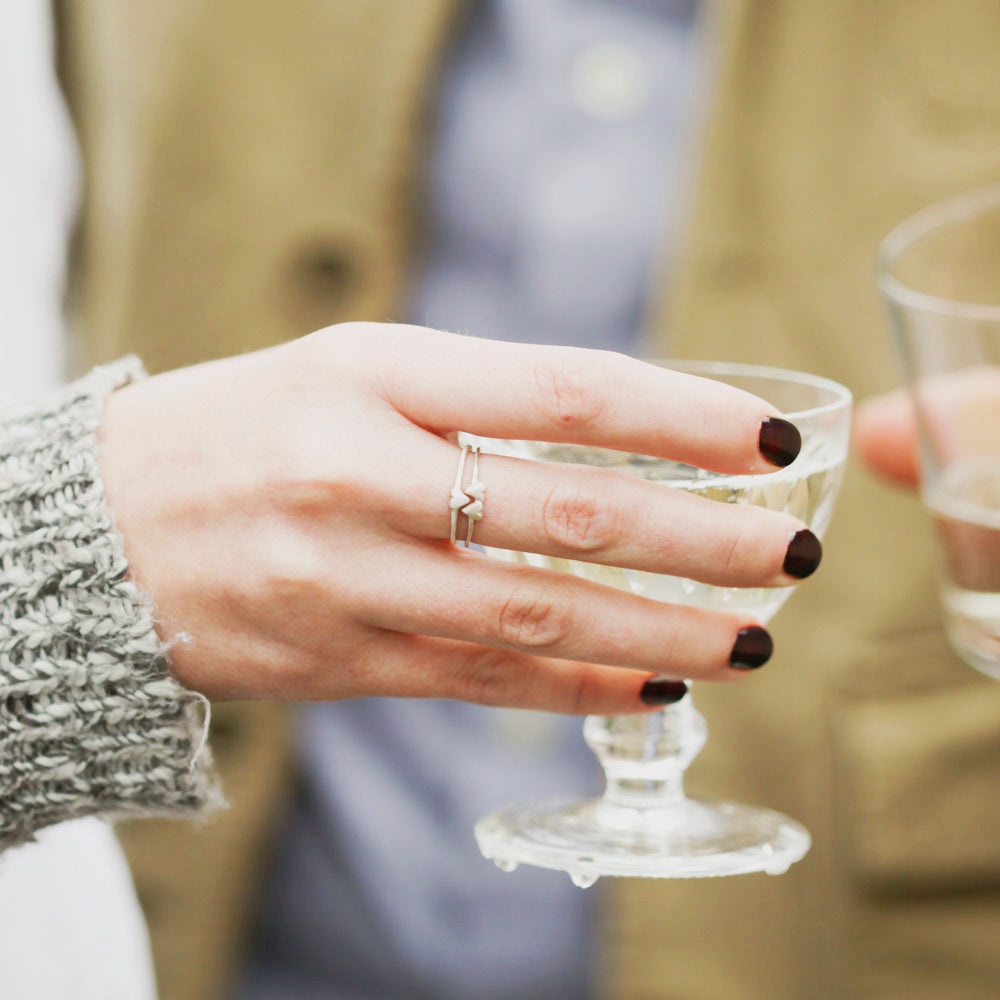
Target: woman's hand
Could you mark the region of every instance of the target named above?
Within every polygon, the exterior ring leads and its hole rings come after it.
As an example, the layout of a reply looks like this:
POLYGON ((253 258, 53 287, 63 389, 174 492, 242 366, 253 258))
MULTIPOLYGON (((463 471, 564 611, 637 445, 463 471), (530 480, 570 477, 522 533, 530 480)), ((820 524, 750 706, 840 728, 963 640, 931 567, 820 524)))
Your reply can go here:
MULTIPOLYGON (((107 403, 101 432, 101 462, 108 500, 123 534, 134 577, 153 598, 165 640, 183 633, 171 654, 173 673, 189 687, 214 698, 334 699, 371 695, 438 696, 572 713, 623 713, 677 697, 679 686, 651 675, 719 680, 740 676, 769 652, 769 638, 746 615, 660 604, 568 575, 501 561, 451 544, 449 501, 460 450, 453 442, 457 430, 493 437, 578 442, 667 457, 729 473, 762 473, 789 462, 798 450, 797 435, 764 401, 719 383, 649 366, 617 354, 476 340, 414 327, 365 323, 338 325, 280 347, 158 376, 115 393, 107 403)), ((558 466, 484 454, 479 470, 487 488, 485 515, 475 528, 475 542, 746 587, 788 585, 795 579, 785 570, 791 540, 804 526, 793 517, 748 506, 720 504, 628 476, 579 466, 558 466)), ((789 559, 787 565, 798 578, 816 567, 789 559)))

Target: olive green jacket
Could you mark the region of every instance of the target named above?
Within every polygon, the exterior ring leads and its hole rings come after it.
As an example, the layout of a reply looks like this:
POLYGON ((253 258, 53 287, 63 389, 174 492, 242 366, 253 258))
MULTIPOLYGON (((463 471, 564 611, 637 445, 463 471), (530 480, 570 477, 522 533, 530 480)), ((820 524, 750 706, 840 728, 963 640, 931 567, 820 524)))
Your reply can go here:
MULTIPOLYGON (((713 735, 687 782, 692 791, 766 804, 801 819, 815 835, 812 852, 786 875, 675 882, 620 880, 605 884, 606 920, 601 955, 608 995, 633 1000, 802 1000, 806 998, 985 1000, 1000 993, 1000 688, 950 657, 939 634, 928 529, 916 504, 851 469, 820 572, 802 587, 773 625, 778 653, 761 675, 739 685, 702 688, 696 696, 713 735)), ((395 318, 420 211, 418 182, 438 66, 459 12, 457 0, 191 0, 130 5, 108 0, 62 0, 63 66, 85 154, 87 209, 78 247, 78 301, 83 363, 137 350, 153 370, 258 347, 340 320, 395 318)), ((648 317, 647 349, 681 355, 744 360, 812 370, 846 382, 861 396, 893 385, 896 377, 872 279, 877 239, 897 221, 930 200, 1000 177, 1000 4, 985 0, 716 0, 709 13, 718 64, 685 239, 648 317)), ((233 808, 201 828, 147 822, 124 832, 154 936, 163 1000, 216 998, 239 952, 271 826, 290 778, 283 710, 261 704, 219 710, 214 739, 233 808)))

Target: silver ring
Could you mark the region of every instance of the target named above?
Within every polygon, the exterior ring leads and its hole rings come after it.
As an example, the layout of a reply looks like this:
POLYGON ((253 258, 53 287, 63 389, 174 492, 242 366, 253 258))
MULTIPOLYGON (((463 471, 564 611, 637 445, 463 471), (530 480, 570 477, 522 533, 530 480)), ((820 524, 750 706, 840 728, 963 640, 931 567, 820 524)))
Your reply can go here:
POLYGON ((470 547, 476 522, 482 519, 484 507, 485 485, 479 478, 479 465, 480 447, 466 444, 461 449, 456 477, 448 503, 451 521, 450 540, 452 544, 458 543, 457 531, 458 527, 458 514, 463 513, 467 519, 467 533, 464 542, 466 547, 470 547), (462 483, 464 476, 467 456, 471 450, 473 457, 472 478, 467 487, 463 488, 462 483))
POLYGON ((466 547, 470 546, 475 525, 483 516, 485 493, 485 484, 479 479, 479 464, 480 450, 478 446, 472 448, 473 454, 473 464, 472 479, 465 489, 465 493, 472 500, 462 510, 468 521, 467 535, 465 543, 466 547))

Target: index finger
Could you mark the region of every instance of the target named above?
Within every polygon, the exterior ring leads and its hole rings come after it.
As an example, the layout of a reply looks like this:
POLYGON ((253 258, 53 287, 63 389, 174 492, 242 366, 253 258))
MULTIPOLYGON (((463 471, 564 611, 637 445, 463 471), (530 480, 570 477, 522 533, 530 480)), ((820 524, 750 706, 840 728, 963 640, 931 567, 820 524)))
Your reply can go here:
POLYGON ((404 340, 391 345, 381 384, 389 403, 416 423, 443 433, 462 430, 480 436, 584 444, 665 458, 728 474, 764 473, 792 463, 802 445, 799 433, 774 407, 754 395, 715 380, 682 373, 610 352, 582 348, 530 345, 464 337, 419 327, 398 326, 389 329, 404 340))

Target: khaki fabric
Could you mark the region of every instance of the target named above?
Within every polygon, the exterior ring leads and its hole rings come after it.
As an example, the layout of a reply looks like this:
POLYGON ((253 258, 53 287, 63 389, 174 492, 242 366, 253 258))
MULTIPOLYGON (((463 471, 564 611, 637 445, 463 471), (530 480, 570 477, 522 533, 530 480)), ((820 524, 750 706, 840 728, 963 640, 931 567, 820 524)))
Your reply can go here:
MULTIPOLYGON (((772 664, 748 682, 696 690, 712 736, 688 778, 691 792, 770 805, 803 820, 815 836, 811 854, 786 875, 680 882, 621 880, 599 885, 607 913, 601 954, 609 996, 640 1000, 795 1000, 850 997, 980 1000, 1000 994, 1000 687, 955 661, 939 636, 929 529, 912 498, 888 491, 852 467, 817 576, 804 584, 772 626, 778 649, 772 664)), ((442 0, 361 0, 125 5, 105 0, 63 0, 65 74, 87 162, 87 210, 79 243, 78 296, 82 363, 136 349, 154 369, 251 349, 342 319, 393 319, 406 273, 419 203, 419 173, 438 66, 460 5, 442 0)), ((846 382, 862 396, 897 380, 873 282, 876 242, 893 224, 928 201, 1000 177, 1000 6, 990 0, 720 0, 709 12, 718 65, 686 237, 652 303, 647 338, 649 352, 761 362, 815 371, 846 382)), ((290 781, 280 708, 228 706, 231 752, 221 752, 234 810, 196 830, 177 824, 135 824, 124 834, 151 923, 164 1000, 216 998, 240 947, 271 820, 290 781)))

